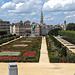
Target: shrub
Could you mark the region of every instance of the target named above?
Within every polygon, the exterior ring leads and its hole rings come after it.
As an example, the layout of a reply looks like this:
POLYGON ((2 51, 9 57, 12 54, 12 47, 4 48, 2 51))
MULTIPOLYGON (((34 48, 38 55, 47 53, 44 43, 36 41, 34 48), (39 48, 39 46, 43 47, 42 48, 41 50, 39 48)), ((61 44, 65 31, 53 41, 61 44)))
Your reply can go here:
POLYGON ((63 47, 61 50, 61 57, 66 57, 67 56, 67 52, 66 47, 63 47))
POLYGON ((56 57, 52 58, 50 58, 50 62, 53 63, 59 63, 60 59, 56 57))
POLYGON ((75 31, 66 31, 62 30, 58 32, 60 34, 58 35, 65 36, 67 38, 72 39, 70 40, 75 40, 75 31))

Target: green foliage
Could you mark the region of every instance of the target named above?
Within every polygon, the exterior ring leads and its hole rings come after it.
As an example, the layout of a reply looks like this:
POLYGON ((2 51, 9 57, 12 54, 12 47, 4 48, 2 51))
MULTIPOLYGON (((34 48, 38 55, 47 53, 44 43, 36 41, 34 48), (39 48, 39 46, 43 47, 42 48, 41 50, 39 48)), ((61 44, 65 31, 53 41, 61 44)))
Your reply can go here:
POLYGON ((64 36, 67 38, 74 40, 75 40, 75 31, 68 31, 60 30, 62 31, 58 31, 59 35, 64 36))
POLYGON ((7 33, 7 31, 0 31, 0 35, 6 35, 7 33))
POLYGON ((14 38, 19 38, 21 36, 15 36, 11 35, 13 36, 6 38, 1 37, 0 42, 0 44, 5 43, 9 41, 16 39, 14 38))
POLYGON ((69 23, 66 28, 67 30, 71 30, 75 31, 75 23, 69 23))
POLYGON ((56 46, 60 48, 62 47, 62 44, 50 34, 49 33, 50 38, 54 41, 55 46, 56 46))
POLYGON ((66 47, 63 47, 61 50, 61 57, 66 57, 67 56, 67 52, 66 47))
POLYGON ((50 62, 53 63, 59 63, 59 58, 55 57, 51 58, 50 57, 50 62))
POLYGON ((51 29, 53 30, 49 31, 48 35, 49 34, 57 36, 58 35, 58 31, 62 29, 58 28, 54 28, 56 29, 51 29))
MULTIPOLYGON (((49 61, 50 61, 50 63, 75 63, 75 55, 74 54, 68 51, 67 53, 67 48, 62 45, 55 37, 53 37, 51 34, 49 34, 50 39, 48 37, 46 37, 46 42, 47 42, 48 56, 49 56, 49 61), (57 48, 57 49, 53 50, 51 49, 51 45, 50 45, 51 43, 49 41, 51 41, 52 40, 57 48), (55 54, 55 52, 57 53, 55 54), (70 56, 69 56, 70 53, 70 56), (70 57, 71 56, 71 57, 70 57)), ((54 47, 54 46, 53 47, 54 47)))

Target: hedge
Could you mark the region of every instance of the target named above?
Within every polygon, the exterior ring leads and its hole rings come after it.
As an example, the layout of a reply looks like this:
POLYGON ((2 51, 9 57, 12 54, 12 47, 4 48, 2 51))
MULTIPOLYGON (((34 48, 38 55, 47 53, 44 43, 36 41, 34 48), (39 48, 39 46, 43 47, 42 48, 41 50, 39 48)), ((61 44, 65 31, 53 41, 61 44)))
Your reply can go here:
POLYGON ((6 39, 0 39, 0 45, 7 42, 15 39, 15 38, 19 38, 19 36, 15 36, 17 37, 14 36, 12 37, 10 37, 6 39))
POLYGON ((50 34, 49 33, 49 37, 53 40, 56 47, 62 48, 62 44, 50 34))
POLYGON ((71 38, 69 39, 75 40, 75 31, 68 31, 60 30, 59 32, 58 30, 58 34, 62 36, 65 36, 67 38, 71 38))
POLYGON ((52 57, 54 58, 50 58, 50 63, 75 63, 75 58, 64 58, 56 57, 52 57))

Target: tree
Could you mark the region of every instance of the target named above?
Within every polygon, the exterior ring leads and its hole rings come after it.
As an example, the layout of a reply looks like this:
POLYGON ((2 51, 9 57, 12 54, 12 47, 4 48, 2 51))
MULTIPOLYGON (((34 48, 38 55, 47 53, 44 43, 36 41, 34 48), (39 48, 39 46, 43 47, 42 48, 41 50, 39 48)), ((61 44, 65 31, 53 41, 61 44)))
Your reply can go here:
POLYGON ((75 31, 75 23, 69 23, 66 28, 66 30, 71 30, 75 31))
POLYGON ((7 33, 7 31, 0 31, 0 35, 6 35, 7 33))
POLYGON ((61 57, 66 57, 67 56, 67 52, 66 47, 63 47, 61 50, 61 57))
POLYGON ((58 31, 62 29, 58 28, 54 28, 56 29, 51 29, 53 30, 49 31, 48 35, 49 34, 57 36, 58 35, 58 31))

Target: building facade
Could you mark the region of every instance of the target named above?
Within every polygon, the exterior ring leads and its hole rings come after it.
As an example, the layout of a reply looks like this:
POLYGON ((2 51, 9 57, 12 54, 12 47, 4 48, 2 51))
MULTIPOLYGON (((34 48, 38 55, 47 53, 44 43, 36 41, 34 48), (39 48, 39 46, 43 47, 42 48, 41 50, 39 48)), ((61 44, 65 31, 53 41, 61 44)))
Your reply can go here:
MULTIPOLYGON (((34 23, 30 24, 30 21, 27 21, 23 23, 21 20, 20 22, 13 24, 10 26, 10 33, 13 34, 19 35, 22 36, 30 36, 33 32, 33 24, 34 23)), ((34 24, 35 27, 34 32, 35 36, 40 36, 40 26, 38 24, 34 24)))
POLYGON ((6 21, 0 20, 0 31, 7 31, 7 34, 10 34, 10 21, 6 21))

